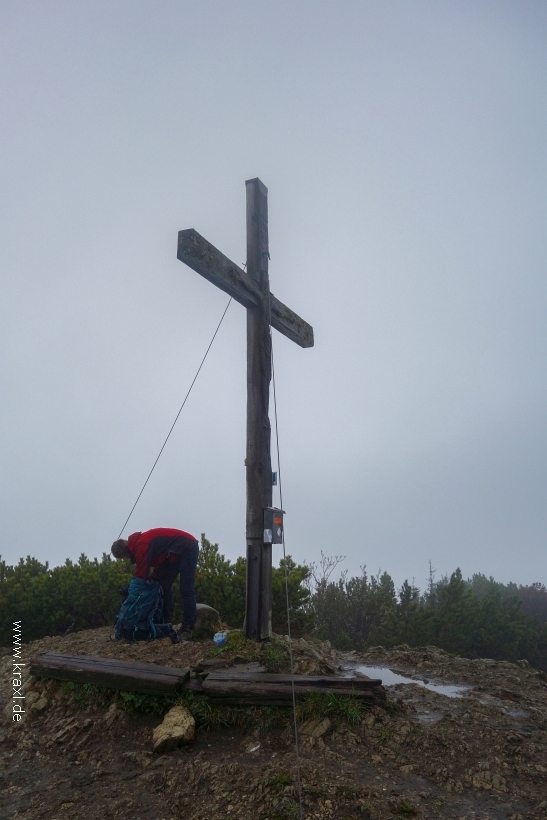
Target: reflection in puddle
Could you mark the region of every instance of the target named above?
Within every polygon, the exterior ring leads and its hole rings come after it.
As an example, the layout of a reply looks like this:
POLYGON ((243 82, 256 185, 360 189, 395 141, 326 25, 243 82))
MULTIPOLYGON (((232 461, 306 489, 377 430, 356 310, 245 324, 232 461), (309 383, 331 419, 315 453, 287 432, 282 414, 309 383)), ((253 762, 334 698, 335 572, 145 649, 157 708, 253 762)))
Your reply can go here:
POLYGON ((383 686, 393 686, 399 684, 416 684, 435 692, 452 698, 461 697, 463 693, 470 688, 466 686, 450 685, 446 684, 426 683, 422 680, 418 680, 406 677, 386 667, 379 667, 363 665, 351 666, 351 671, 355 671, 372 678, 381 678, 383 686))

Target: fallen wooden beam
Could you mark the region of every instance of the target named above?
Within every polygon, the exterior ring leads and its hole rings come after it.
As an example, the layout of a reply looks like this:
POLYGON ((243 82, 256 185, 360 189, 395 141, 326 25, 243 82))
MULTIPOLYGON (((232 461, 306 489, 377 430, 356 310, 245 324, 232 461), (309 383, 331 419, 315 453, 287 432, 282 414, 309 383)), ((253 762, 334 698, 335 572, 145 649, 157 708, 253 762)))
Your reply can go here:
MULTIPOLYGON (((31 660, 30 671, 32 675, 113 689, 130 691, 156 695, 174 695, 184 688, 208 698, 226 703, 237 704, 287 705, 292 700, 293 682, 290 675, 268 673, 242 666, 243 671, 234 668, 211 671, 203 677, 190 678, 190 671, 186 669, 161 666, 149 663, 130 662, 109 658, 46 652, 31 660)), ((323 676, 309 676, 295 675, 294 679, 295 693, 298 697, 311 693, 330 693, 345 697, 354 697, 370 703, 382 703, 387 698, 380 680, 323 676)))
POLYGON ((122 661, 117 659, 78 655, 70 655, 52 652, 46 652, 32 659, 30 665, 30 673, 36 676, 99 686, 107 688, 157 695, 174 695, 178 689, 186 683, 191 675, 189 669, 159 666, 155 664, 122 661))
POLYGON ((348 677, 295 675, 291 678, 291 674, 283 674, 262 672, 258 674, 250 673, 246 670, 229 669, 214 670, 207 673, 206 681, 221 680, 239 681, 243 683, 256 682, 292 686, 293 680, 296 687, 308 687, 313 686, 317 688, 336 691, 345 690, 360 691, 374 689, 382 685, 381 679, 373 679, 348 677))
MULTIPOLYGON (((261 681, 262 676, 246 680, 239 680, 227 677, 215 676, 210 675, 204 679, 197 678, 189 681, 186 688, 212 699, 226 703, 235 704, 286 705, 292 701, 293 690, 290 680, 275 681, 270 679, 276 677, 269 674, 270 681, 261 681)), ((338 687, 328 687, 311 683, 307 684, 301 684, 295 685, 295 695, 299 698, 311 693, 328 693, 343 697, 353 697, 372 704, 385 702, 386 696, 385 691, 381 685, 365 688, 354 688, 350 686, 338 687)), ((289 676, 280 676, 284 678, 289 676)))

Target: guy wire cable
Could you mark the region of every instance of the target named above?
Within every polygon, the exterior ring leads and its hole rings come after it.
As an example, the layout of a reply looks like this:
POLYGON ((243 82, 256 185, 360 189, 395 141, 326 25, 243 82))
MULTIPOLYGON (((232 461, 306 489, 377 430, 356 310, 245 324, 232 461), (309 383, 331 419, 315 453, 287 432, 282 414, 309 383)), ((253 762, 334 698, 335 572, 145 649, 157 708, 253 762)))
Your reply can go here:
POLYGON ((156 466, 171 434, 182 411, 198 376, 223 321, 232 300, 231 296, 209 344, 189 388, 180 408, 157 456, 147 477, 127 518, 117 538, 120 539, 125 528, 156 466))
MULTIPOLYGON (((286 601, 288 636, 293 712, 293 717, 295 746, 297 769, 297 783, 299 810, 299 820, 303 820, 302 792, 301 783, 301 771, 298 736, 296 706, 296 699, 294 677, 294 670, 290 616, 288 577, 286 558, 285 532, 283 526, 282 535, 283 554, 284 562, 285 592, 286 601)), ((274 404, 274 412, 276 441, 277 461, 279 477, 280 506, 283 510, 282 483, 281 472, 277 409, 276 394, 275 373, 273 351, 273 343, 270 323, 271 355, 272 377, 274 404)), ((270 320, 271 318, 271 299, 270 301, 270 320)))

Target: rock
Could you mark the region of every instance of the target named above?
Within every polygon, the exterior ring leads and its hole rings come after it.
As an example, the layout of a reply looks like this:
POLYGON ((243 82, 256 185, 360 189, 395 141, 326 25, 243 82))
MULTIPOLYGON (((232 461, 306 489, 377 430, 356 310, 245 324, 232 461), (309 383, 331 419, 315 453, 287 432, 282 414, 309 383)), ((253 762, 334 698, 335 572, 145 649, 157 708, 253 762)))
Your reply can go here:
MULTIPOLYGON (((199 639, 212 637, 221 627, 220 614, 217 610, 205 604, 196 603, 196 623, 192 638, 199 639)), ((183 626, 181 623, 174 628, 179 629, 183 626)))
POLYGON ((157 753, 161 753, 170 751, 182 744, 192 741, 195 735, 195 720, 187 709, 181 705, 177 705, 167 712, 162 723, 154 729, 153 736, 153 750, 157 753))
POLYGON ((299 729, 301 735, 305 737, 310 737, 317 738, 321 737, 331 728, 332 724, 331 720, 327 717, 320 719, 312 719, 305 722, 299 729))
POLYGON ((217 610, 205 604, 199 603, 196 606, 196 624, 193 636, 195 638, 212 637, 218 629, 220 622, 220 615, 217 610))
POLYGON ((110 705, 104 716, 103 720, 106 725, 106 728, 110 728, 115 720, 117 719, 119 713, 118 711, 117 704, 114 700, 110 705))
POLYGON ((136 765, 140 765, 143 767, 147 767, 151 762, 150 758, 151 752, 135 751, 130 751, 122 753, 122 757, 126 758, 136 765))
POLYGON ((211 618, 220 619, 220 615, 217 610, 205 604, 201 603, 196 603, 196 612, 197 622, 204 619, 211 618))
POLYGON ((33 704, 40 700, 41 696, 40 692, 34 691, 30 691, 25 698, 25 703, 27 708, 31 708, 33 704))
POLYGON ((37 700, 30 706, 30 710, 38 712, 42 712, 48 707, 49 703, 48 699, 43 695, 41 695, 38 700, 37 700))
POLYGON ((198 662, 192 669, 198 672, 208 671, 213 670, 227 668, 232 665, 228 659, 222 658, 213 658, 211 659, 205 659, 198 662))
POLYGON ((64 743, 73 738, 77 733, 80 727, 77 722, 70 722, 57 732, 52 738, 54 742, 59 743, 64 743))

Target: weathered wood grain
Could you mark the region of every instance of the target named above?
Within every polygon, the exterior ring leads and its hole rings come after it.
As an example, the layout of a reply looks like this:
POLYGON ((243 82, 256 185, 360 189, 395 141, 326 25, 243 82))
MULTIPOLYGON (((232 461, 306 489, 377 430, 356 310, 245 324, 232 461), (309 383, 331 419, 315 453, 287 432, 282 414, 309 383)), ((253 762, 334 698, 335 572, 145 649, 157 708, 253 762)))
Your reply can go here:
POLYGON ((246 491, 247 504, 246 517, 247 567, 245 629, 247 638, 257 640, 268 639, 271 635, 271 580, 272 546, 263 542, 264 521, 263 510, 272 505, 272 479, 270 445, 271 431, 269 416, 269 389, 271 377, 271 336, 269 322, 268 231, 267 189, 258 179, 246 180, 247 226, 247 273, 260 289, 262 297, 259 306, 247 309, 247 392, 246 491))
POLYGON ((57 653, 44 653, 32 659, 30 665, 31 674, 36 676, 80 683, 86 683, 113 689, 160 695, 171 695, 187 682, 190 676, 189 669, 161 666, 154 664, 127 662, 115 659, 90 656, 68 655, 57 653))
POLYGON ((214 284, 244 306, 248 308, 260 305, 262 298, 260 289, 243 270, 229 259, 193 229, 179 231, 177 258, 214 284))
MULTIPOLYGON (((31 674, 40 677, 91 684, 106 688, 158 695, 172 695, 183 688, 213 699, 219 699, 227 703, 251 703, 267 705, 286 704, 292 697, 291 675, 268 673, 259 670, 241 671, 234 669, 210 671, 205 678, 199 677, 190 679, 190 670, 180 668, 91 656, 46 652, 32 659, 30 665, 31 674)), ((385 691, 378 680, 324 676, 305 676, 295 675, 294 679, 295 691, 298 697, 311 692, 330 692, 340 696, 352 696, 373 703, 382 703, 385 699, 385 691)))
POLYGON ((271 673, 263 672, 258 674, 229 669, 210 670, 207 674, 207 680, 226 680, 246 682, 261 682, 283 685, 291 685, 294 679, 295 686, 313 686, 331 690, 369 690, 382 685, 381 679, 351 678, 328 676, 318 676, 296 675, 292 678, 290 674, 271 673))
MULTIPOLYGON (((292 686, 286 682, 263 682, 257 678, 249 681, 237 680, 210 676, 201 681, 197 679, 190 681, 187 687, 212 699, 233 703, 253 703, 265 705, 271 705, 275 703, 290 703, 293 693, 292 686)), ((297 685, 295 689, 295 695, 300 698, 310 693, 322 693, 331 692, 340 697, 353 697, 369 703, 380 703, 386 700, 385 690, 380 686, 363 689, 344 687, 332 689, 319 685, 297 685)))
MULTIPOLYGON (((262 295, 260 288, 247 273, 218 250, 194 229, 179 231, 177 258, 247 308, 257 307, 261 303, 262 295)), ((303 348, 313 347, 314 342, 313 328, 304 320, 270 293, 271 326, 303 348)))
POLYGON ((177 258, 239 302, 247 309, 247 440, 246 463, 247 505, 246 518, 246 595, 245 632, 248 638, 259 641, 271 637, 271 591, 272 545, 263 540, 263 511, 272 505, 270 434, 270 424, 268 415, 269 387, 271 376, 271 326, 304 348, 314 346, 313 328, 270 293, 268 273, 268 188, 257 178, 246 180, 247 258, 244 271, 193 229, 183 230, 178 233, 177 258))
POLYGON ((314 335, 312 326, 304 320, 270 293, 271 309, 271 326, 284 335, 303 348, 309 348, 314 346, 314 335))

